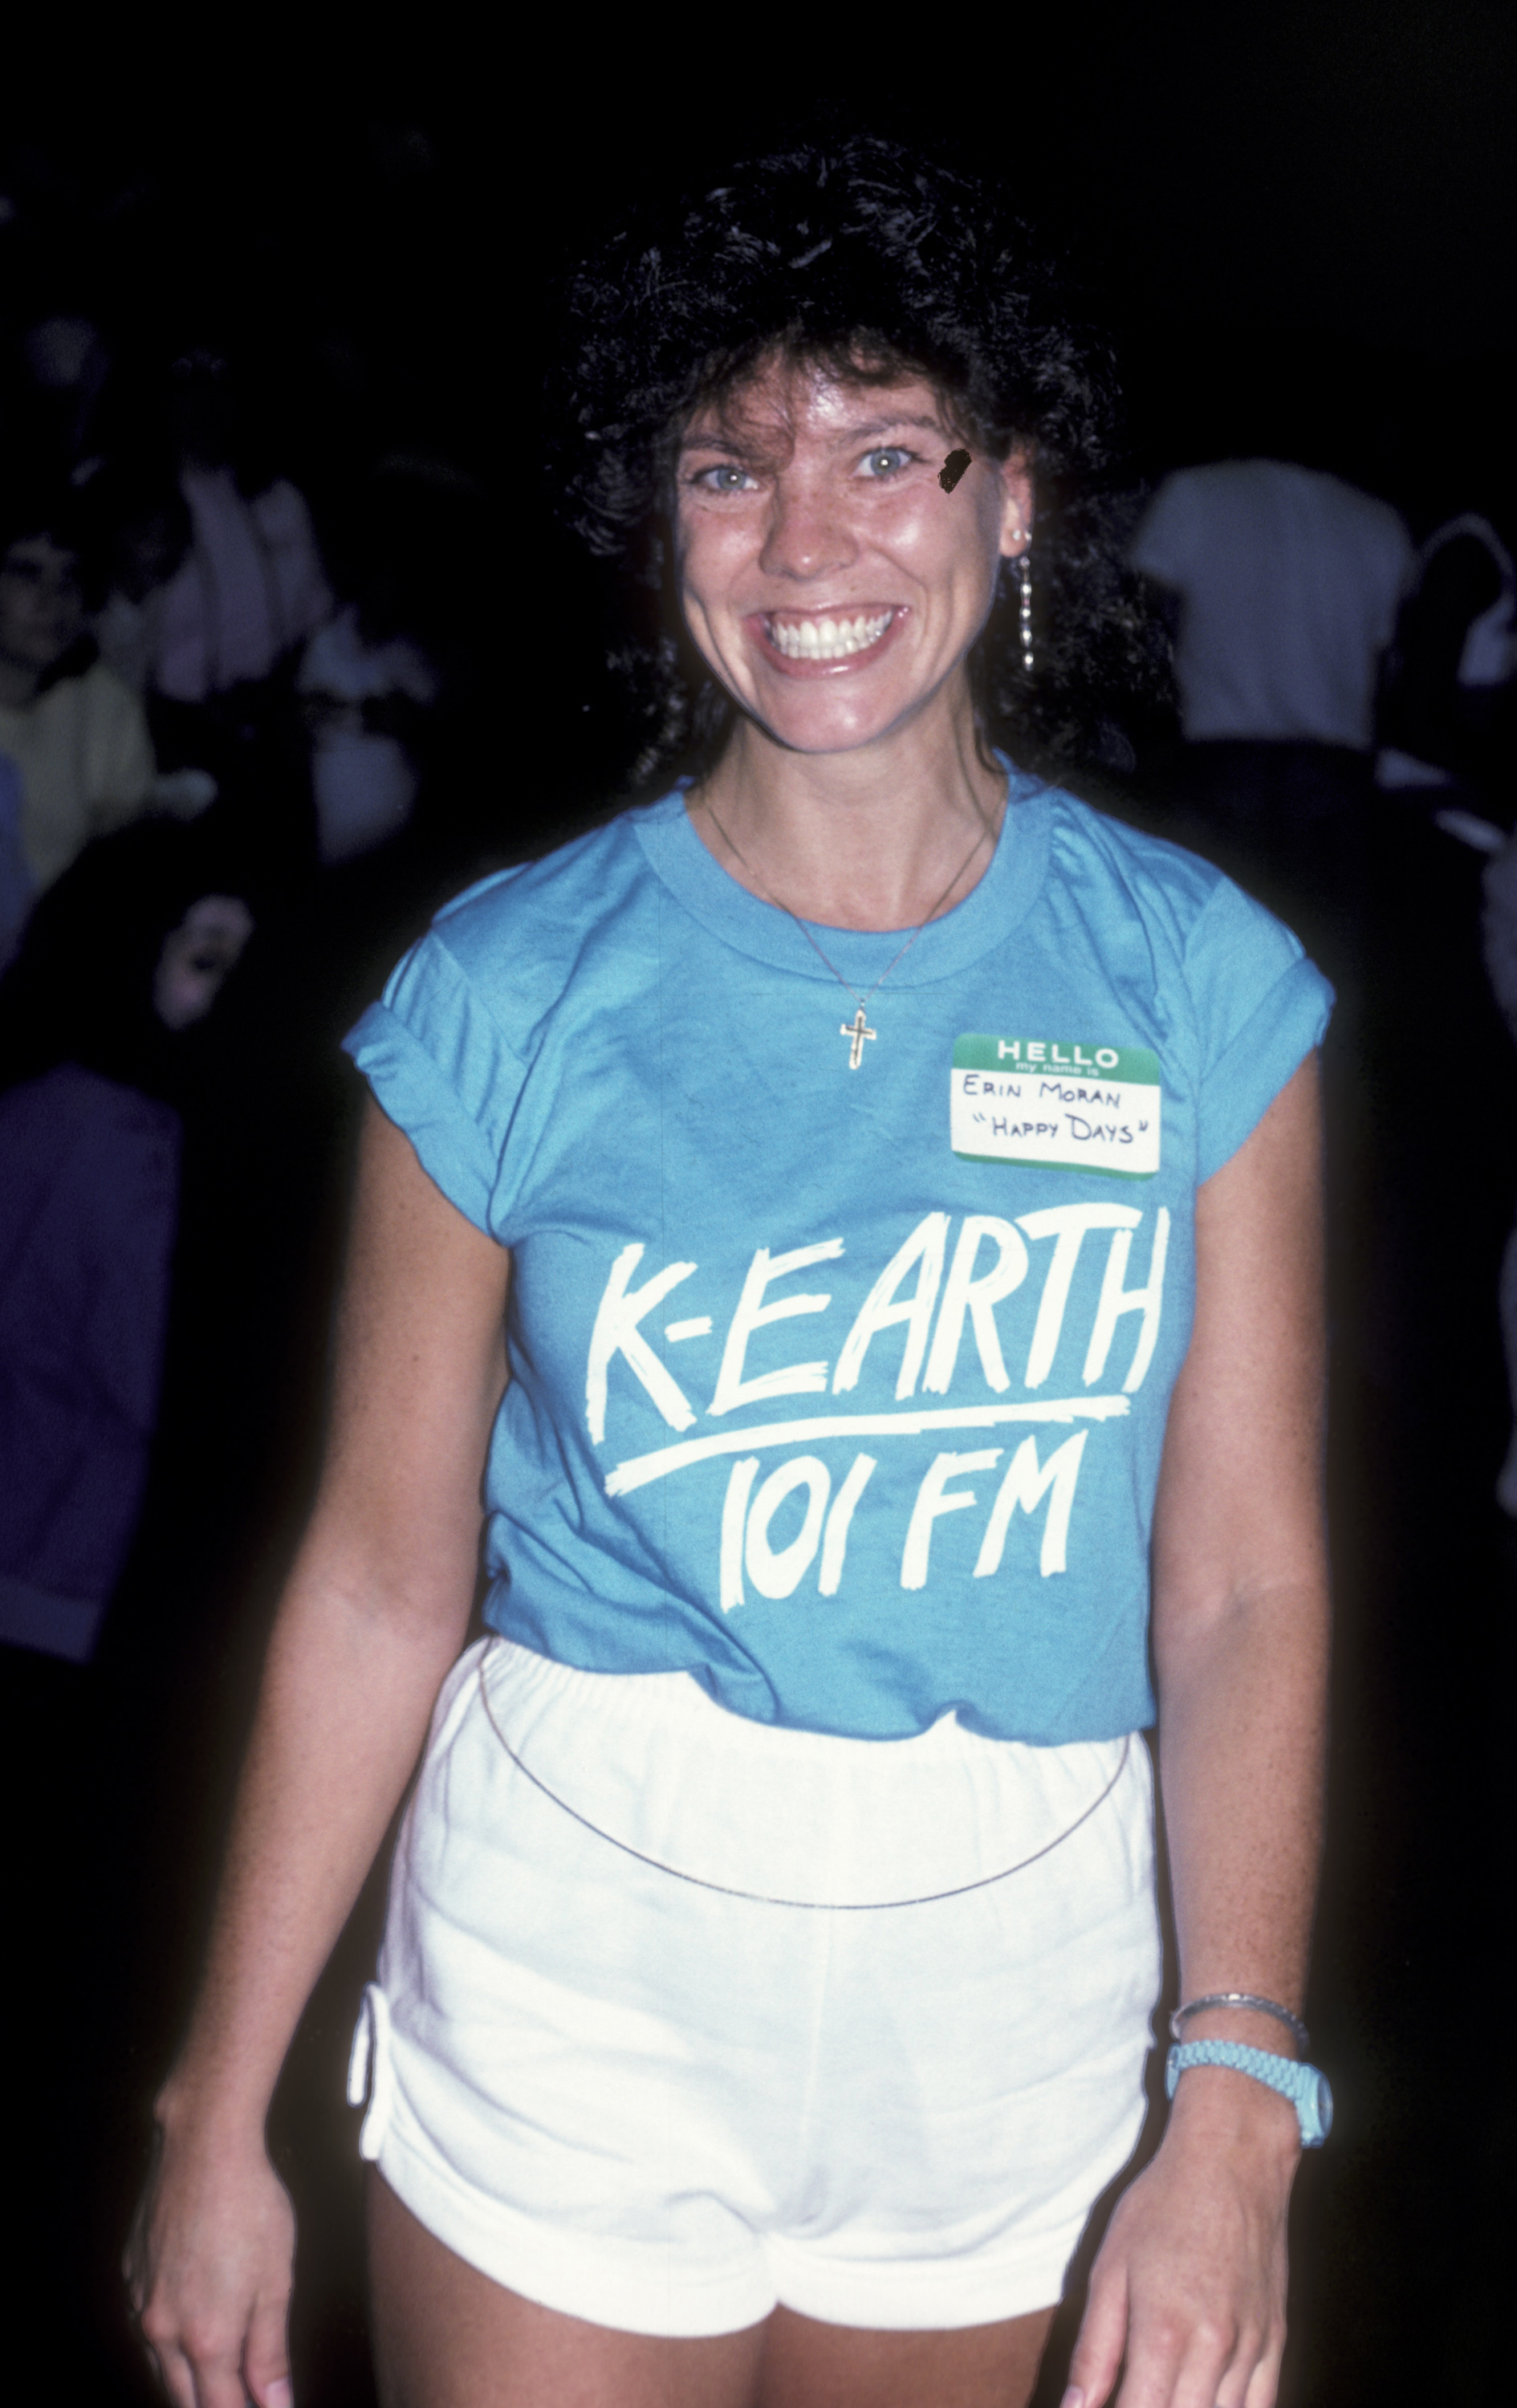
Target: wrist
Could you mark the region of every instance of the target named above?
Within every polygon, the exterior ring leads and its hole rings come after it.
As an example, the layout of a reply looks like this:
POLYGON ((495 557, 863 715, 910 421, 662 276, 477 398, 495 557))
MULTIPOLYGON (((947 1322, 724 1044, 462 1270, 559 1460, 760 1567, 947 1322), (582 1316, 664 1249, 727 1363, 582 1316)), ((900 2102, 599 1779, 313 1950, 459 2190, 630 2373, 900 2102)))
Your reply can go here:
POLYGON ((1296 2062, 1304 2055, 1292 2032, 1279 2019, 1253 2010, 1231 2007, 1208 2009, 1186 2016, 1178 2036, 1186 2042, 1209 2040, 1231 2042, 1267 2051, 1296 2062))
POLYGON ((1323 2146, 1331 2131, 1335 2113, 1331 2086, 1319 2066, 1236 2042, 1205 2041, 1172 2044, 1166 2060, 1166 2092, 1172 2100, 1183 2076, 1196 2071, 1221 2070, 1235 2072, 1288 2100, 1296 2114, 1302 2145, 1309 2149, 1323 2146))
POLYGON ((1196 2145, 1209 2154, 1253 2157, 1263 2165, 1275 2165, 1288 2183, 1302 2152, 1301 2126, 1294 2101, 1245 2072, 1224 2066, 1192 2066, 1178 2084, 1170 2103, 1168 2132, 1185 2146, 1196 2145))
POLYGON ((152 2118, 165 2143, 179 2145, 192 2140, 219 2146, 264 2151, 268 2099, 256 2091, 192 2063, 178 2064, 170 2072, 153 2100, 152 2118))

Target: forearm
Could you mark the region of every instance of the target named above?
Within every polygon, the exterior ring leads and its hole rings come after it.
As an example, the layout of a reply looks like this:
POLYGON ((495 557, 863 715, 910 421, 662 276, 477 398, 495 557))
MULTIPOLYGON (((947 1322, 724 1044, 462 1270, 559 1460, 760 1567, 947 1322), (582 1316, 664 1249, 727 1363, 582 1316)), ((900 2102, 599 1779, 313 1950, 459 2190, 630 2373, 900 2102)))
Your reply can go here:
POLYGON ((457 1566, 451 1599, 409 1600, 379 1573, 340 1575, 324 1555, 318 1532, 304 1551, 274 1630, 247 1762, 241 1780, 204 1978, 185 2042, 160 2099, 160 2121, 260 2142, 270 2098, 301 2012, 362 1886, 422 1747, 435 1698, 465 1632, 471 1584, 465 1565, 457 1566))
MULTIPOLYGON (((1171 1400, 1154 1523, 1152 1641, 1159 1709, 1160 1761, 1183 1997, 1246 1990, 1300 2012, 1320 1850, 1328 1622, 1321 1469, 1323 1368, 1320 1146, 1315 1062, 1306 1063, 1236 1154, 1199 1191, 1195 1214, 1196 1302, 1190 1348, 1171 1400)), ((1302 2140, 1293 2102, 1238 2069, 1201 2065, 1183 2074, 1159 2152, 1121 2200, 1098 2258, 1070 2379, 1085 2408, 1103 2408, 1123 2369, 1123 2398, 1272 2402, 1284 2343, 1288 2202, 1302 2140)), ((1289 2056, 1290 2032, 1269 2016, 1224 2011, 1187 2020, 1186 2039, 1218 2038, 1289 2056)))
MULTIPOLYGON (((1328 1641, 1325 1581, 1309 1577, 1232 1599, 1224 1609, 1155 1632, 1160 1689, 1160 1763, 1183 2000, 1220 1991, 1253 1991, 1300 2013, 1305 1985, 1321 1844, 1328 1641)), ((1193 2019, 1186 2037, 1215 2035, 1278 2050, 1291 2046, 1285 2028, 1272 2019, 1230 2012, 1224 2017, 1193 2019)))

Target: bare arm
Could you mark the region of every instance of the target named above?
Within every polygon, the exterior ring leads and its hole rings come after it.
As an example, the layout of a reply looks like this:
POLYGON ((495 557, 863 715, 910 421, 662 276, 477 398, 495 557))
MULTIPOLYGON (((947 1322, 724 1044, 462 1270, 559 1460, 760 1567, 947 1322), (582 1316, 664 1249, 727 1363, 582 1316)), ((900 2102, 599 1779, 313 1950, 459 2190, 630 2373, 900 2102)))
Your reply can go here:
POLYGON ((433 1702, 465 1634, 476 1571, 483 1455, 506 1377, 504 1316, 509 1257, 458 1213, 422 1172, 408 1141, 371 1105, 365 1125, 339 1331, 331 1426, 318 1500, 276 1620, 236 1806, 206 1970, 187 2039, 158 2101, 159 2163, 128 2256, 143 2327, 172 2398, 194 2408, 242 2408, 244 2380, 262 2408, 280 2408, 293 2222, 264 2150, 264 2124, 279 2072, 303 2007, 365 1880, 423 1742, 433 1702))
MULTIPOLYGON (((1153 1644, 1160 1699, 1160 1760, 1180 1942, 1181 1996, 1247 1990, 1301 2011, 1320 1847, 1328 1641, 1328 1593, 1322 1503, 1324 1348, 1318 1078, 1314 1059, 1295 1074, 1238 1153, 1198 1193, 1196 1213, 1197 1283, 1195 1333, 1171 1404, 1153 1537, 1153 1644)), ((1285 2214, 1299 2145, 1295 2107, 1240 2072, 1203 2068, 1182 2077, 1159 2157, 1122 2200, 1097 2262, 1070 2384, 1090 2408, 1108 2398, 1125 2353, 1122 2400, 1135 2408, 1213 2398, 1232 2408, 1270 2408, 1284 2336, 1285 2214)), ((1277 2021, 1232 2012, 1194 2018, 1186 2038, 1220 2037, 1286 2054, 1292 2043, 1277 2021)))

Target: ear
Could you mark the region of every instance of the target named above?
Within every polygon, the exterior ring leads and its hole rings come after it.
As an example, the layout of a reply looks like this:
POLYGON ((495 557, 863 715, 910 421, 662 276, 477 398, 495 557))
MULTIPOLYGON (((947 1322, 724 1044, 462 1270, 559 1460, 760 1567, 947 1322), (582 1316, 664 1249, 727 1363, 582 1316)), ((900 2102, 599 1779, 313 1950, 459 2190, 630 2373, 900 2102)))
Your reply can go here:
POLYGON ((1033 489, 1029 460, 1025 454, 1014 451, 999 467, 1002 491, 1002 514, 999 550, 1004 557, 1014 557, 1025 551, 1031 539, 1034 515, 1033 489))

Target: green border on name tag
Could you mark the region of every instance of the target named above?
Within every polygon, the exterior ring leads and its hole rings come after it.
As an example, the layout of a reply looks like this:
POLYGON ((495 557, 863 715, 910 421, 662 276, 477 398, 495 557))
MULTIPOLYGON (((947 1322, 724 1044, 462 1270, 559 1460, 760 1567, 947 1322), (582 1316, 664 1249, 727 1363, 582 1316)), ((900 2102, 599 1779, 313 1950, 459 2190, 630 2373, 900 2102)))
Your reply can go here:
POLYGON ((1002 1038, 979 1034, 958 1036, 954 1042, 952 1067, 1033 1075, 1102 1079, 1159 1086, 1163 1077, 1158 1058, 1150 1049, 1100 1046, 1086 1040, 1002 1038))

